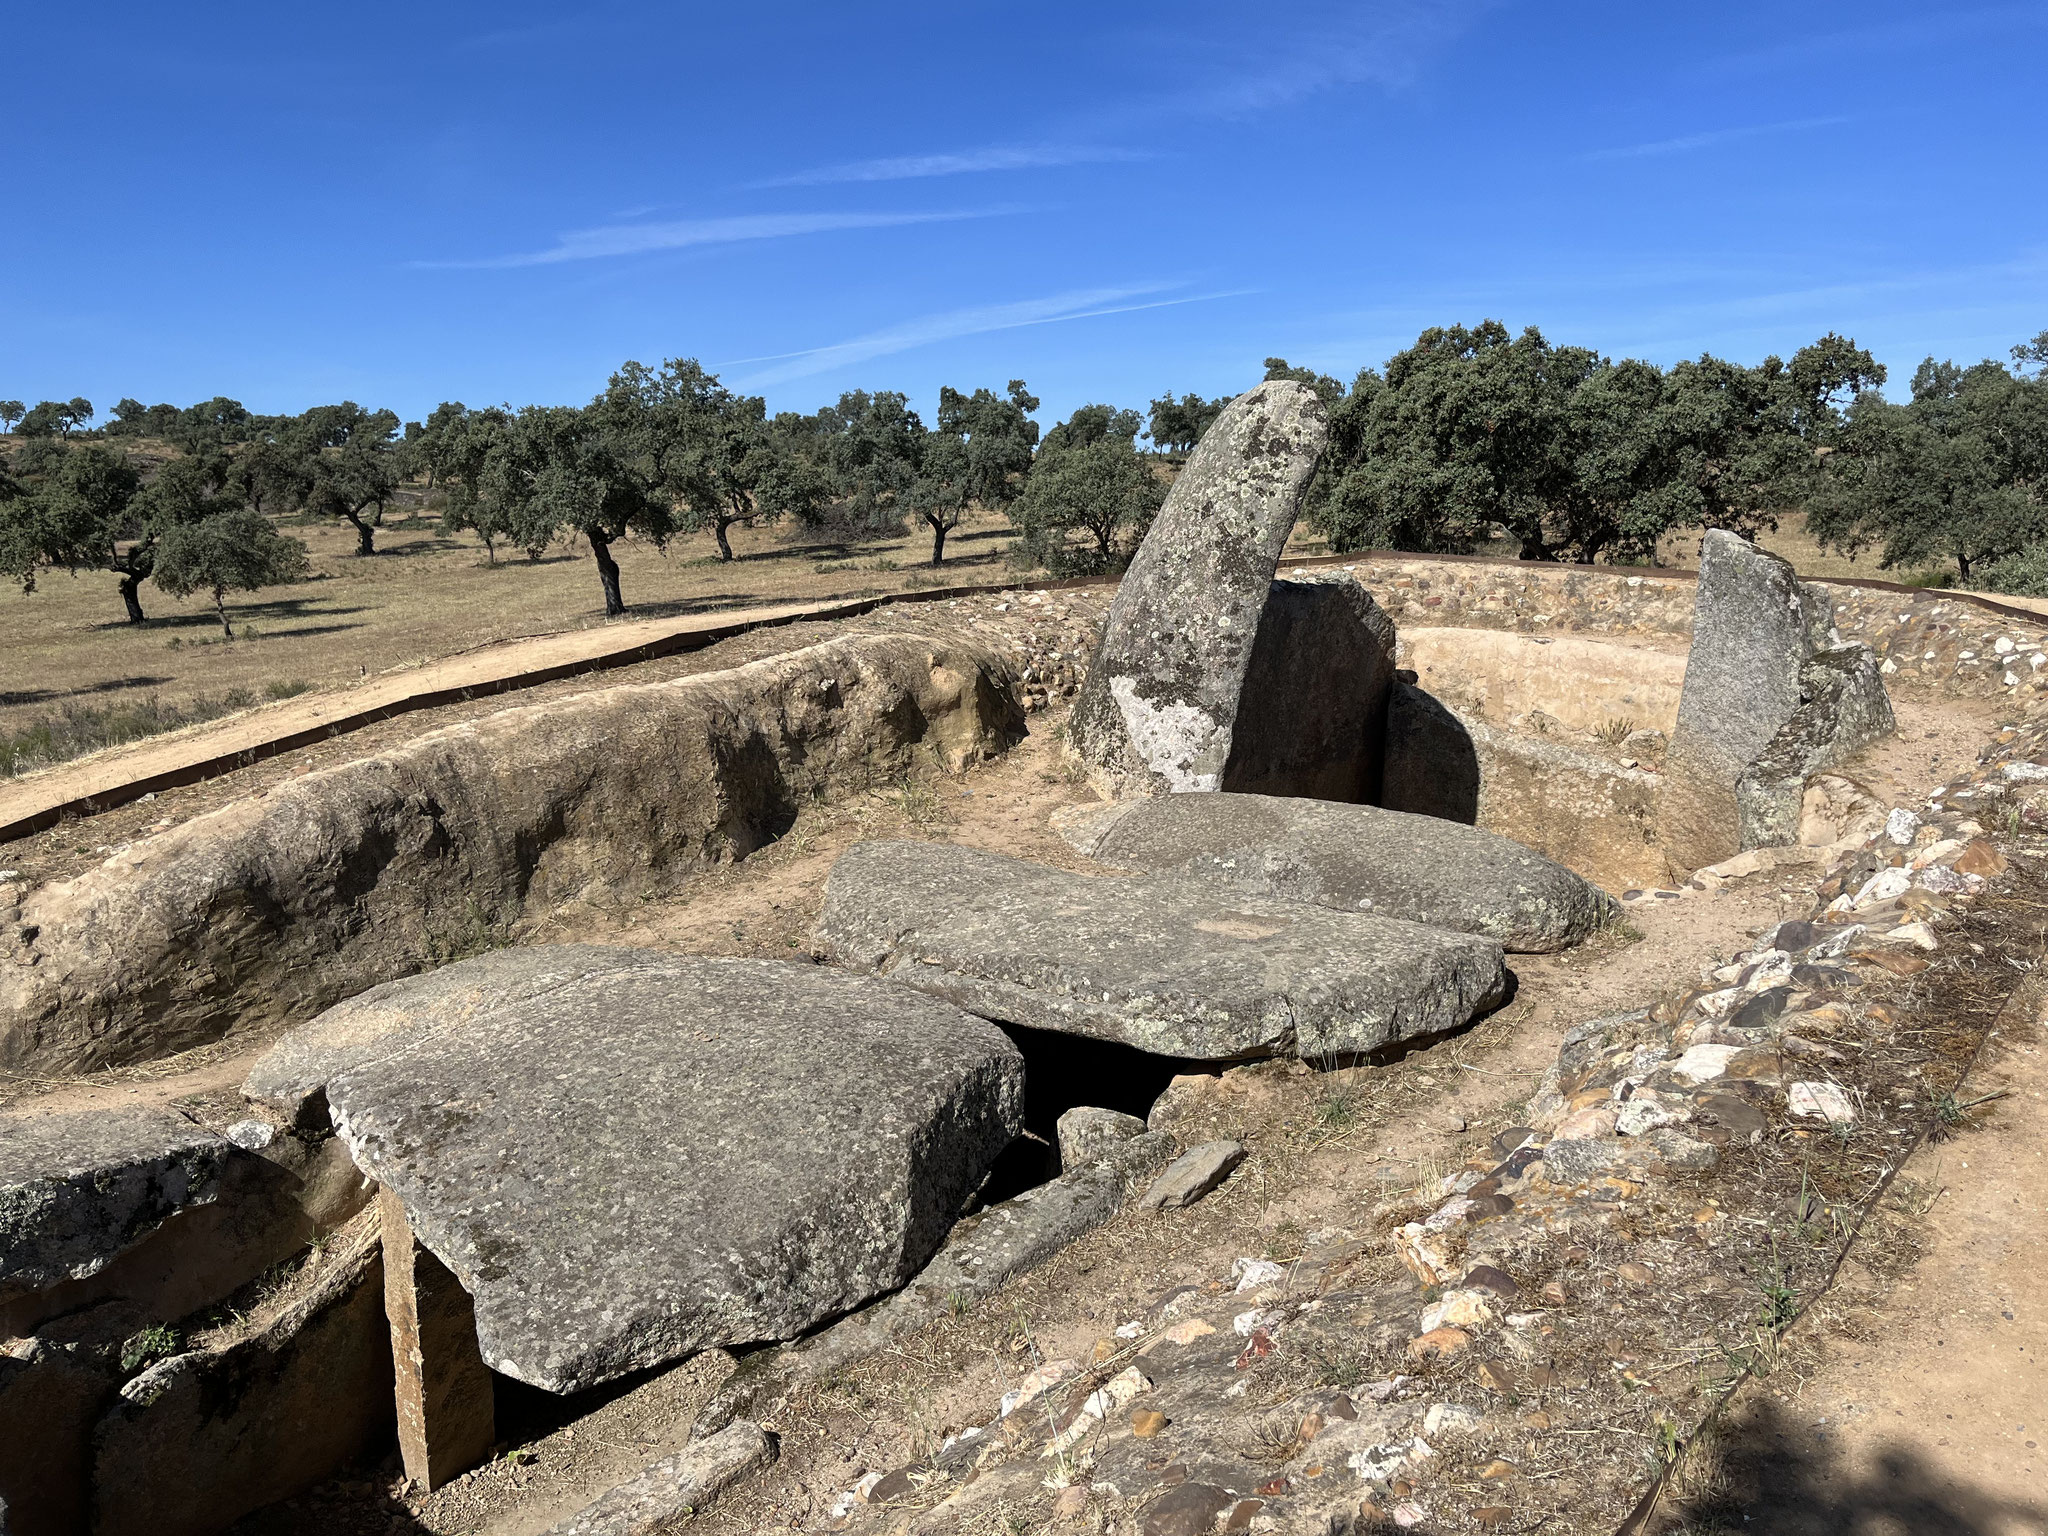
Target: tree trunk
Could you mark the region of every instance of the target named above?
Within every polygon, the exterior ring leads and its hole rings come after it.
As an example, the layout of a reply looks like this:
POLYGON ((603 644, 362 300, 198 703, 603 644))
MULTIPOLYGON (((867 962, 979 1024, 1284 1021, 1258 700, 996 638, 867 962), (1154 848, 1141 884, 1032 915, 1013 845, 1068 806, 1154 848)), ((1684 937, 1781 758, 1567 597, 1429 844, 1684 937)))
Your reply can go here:
POLYGON ((376 553, 373 531, 371 525, 363 520, 358 513, 352 511, 344 514, 356 529, 358 541, 356 552, 357 556, 371 556, 376 553))
POLYGON ((1966 586, 1970 578, 1971 557, 1959 552, 1956 556, 1959 568, 1959 579, 1966 586))
POLYGON ((494 567, 496 562, 495 555, 495 543, 494 538, 480 533, 479 537, 487 552, 487 565, 494 567))
POLYGON ((729 562, 735 558, 728 539, 727 530, 733 519, 720 517, 714 521, 714 531, 719 560, 729 562))
POLYGON ((126 609, 127 623, 138 624, 145 622, 145 616, 139 601, 138 587, 142 577, 138 573, 126 572, 120 575, 119 591, 126 609))
POLYGON ((934 567, 940 566, 943 560, 945 543, 949 526, 937 520, 927 518, 933 534, 933 543, 930 564, 934 567))
POLYGON ((234 636, 224 605, 224 589, 215 588, 214 595, 216 610, 222 626, 224 638, 231 641, 234 636))
POLYGON ((605 610, 607 618, 621 616, 626 610, 621 595, 619 567, 611 554, 608 539, 598 531, 586 530, 599 573, 605 596, 605 610))

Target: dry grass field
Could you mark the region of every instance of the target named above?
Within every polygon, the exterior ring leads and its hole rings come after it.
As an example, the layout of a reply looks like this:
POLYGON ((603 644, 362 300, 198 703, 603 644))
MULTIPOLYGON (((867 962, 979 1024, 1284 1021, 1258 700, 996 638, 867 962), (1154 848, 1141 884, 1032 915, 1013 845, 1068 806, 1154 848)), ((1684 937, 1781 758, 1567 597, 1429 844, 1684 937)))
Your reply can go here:
MULTIPOLYGON (((587 549, 556 549, 535 565, 516 552, 490 566, 473 535, 444 533, 431 515, 387 519, 372 559, 353 555, 353 531, 337 520, 287 527, 311 549, 313 578, 228 603, 237 638, 225 643, 206 595, 179 600, 144 585, 145 626, 125 624, 114 576, 103 572, 41 574, 34 596, 0 590, 0 740, 64 709, 100 711, 149 699, 176 707, 197 700, 209 714, 229 695, 257 700, 297 687, 328 688, 501 640, 604 624, 598 576, 587 549)), ((631 619, 714 612, 780 602, 1002 580, 1018 573, 1008 558, 1014 535, 1006 518, 987 513, 954 531, 943 568, 928 566, 929 538, 912 535, 849 547, 821 544, 798 528, 734 528, 735 561, 716 561, 708 535, 675 541, 664 552, 632 539, 615 545, 631 619)))
MULTIPOLYGON (((586 548, 555 549, 536 564, 515 551, 491 565, 473 535, 445 533, 432 513, 394 511, 378 534, 376 557, 355 556, 352 530, 337 520, 293 521, 288 529, 312 551, 312 578, 229 603, 237 638, 225 642, 205 595, 176 600, 145 584, 146 625, 125 624, 112 574, 44 572, 32 597, 0 590, 0 776, 299 692, 335 688, 500 641, 605 624, 596 571, 586 548)), ((673 541, 665 551, 629 538, 616 546, 631 619, 714 613, 770 604, 1019 579, 1032 575, 1013 560, 1014 530, 1002 515, 980 512, 952 534, 944 567, 932 570, 923 529, 854 546, 829 543, 796 524, 733 529, 734 561, 717 561, 707 535, 673 541)), ((1884 576, 1870 554, 1855 562, 1820 550, 1796 513, 1764 541, 1813 576, 1884 576)), ((1659 563, 1688 569, 1697 560, 1697 534, 1667 539, 1659 563)), ((1289 547, 1295 556, 1321 552, 1322 541, 1301 531, 1289 547)))

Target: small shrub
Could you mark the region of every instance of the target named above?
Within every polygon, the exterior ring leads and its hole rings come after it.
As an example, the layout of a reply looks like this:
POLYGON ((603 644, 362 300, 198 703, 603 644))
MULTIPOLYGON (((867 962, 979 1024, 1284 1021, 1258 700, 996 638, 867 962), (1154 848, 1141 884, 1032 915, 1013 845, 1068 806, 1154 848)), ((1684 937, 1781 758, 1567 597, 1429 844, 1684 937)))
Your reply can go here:
POLYGON ((1597 727, 1594 733, 1598 739, 1607 744, 1617 746, 1627 739, 1636 729, 1634 721, 1624 715, 1607 719, 1597 727))
POLYGON ((138 1332, 124 1341, 121 1357, 121 1368, 125 1373, 136 1374, 158 1361, 177 1354, 183 1346, 182 1336, 176 1328, 163 1324, 155 1324, 138 1332))

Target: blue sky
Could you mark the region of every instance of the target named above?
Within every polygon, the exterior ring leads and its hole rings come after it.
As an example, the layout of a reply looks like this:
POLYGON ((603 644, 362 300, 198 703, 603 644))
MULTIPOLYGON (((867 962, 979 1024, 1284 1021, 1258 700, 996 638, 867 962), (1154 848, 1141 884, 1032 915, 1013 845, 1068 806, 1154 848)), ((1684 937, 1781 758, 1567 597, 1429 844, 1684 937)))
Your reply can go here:
POLYGON ((1348 377, 1434 324, 1494 317, 1565 341, 1664 363, 1707 350, 1748 363, 1838 329, 1894 368, 1894 395, 1925 353, 1975 360, 2048 326, 2048 136, 2040 117, 2048 6, 1564 3, 976 5, 413 5, 28 8, 9 18, 10 198, 0 218, 0 396, 191 401, 224 392, 266 411, 349 397, 419 416, 439 401, 581 402, 622 359, 693 355, 778 408, 810 409, 851 387, 904 389, 928 411, 939 388, 1028 380, 1052 419, 1091 399, 1136 405, 1164 390, 1236 393, 1272 352, 1348 377))

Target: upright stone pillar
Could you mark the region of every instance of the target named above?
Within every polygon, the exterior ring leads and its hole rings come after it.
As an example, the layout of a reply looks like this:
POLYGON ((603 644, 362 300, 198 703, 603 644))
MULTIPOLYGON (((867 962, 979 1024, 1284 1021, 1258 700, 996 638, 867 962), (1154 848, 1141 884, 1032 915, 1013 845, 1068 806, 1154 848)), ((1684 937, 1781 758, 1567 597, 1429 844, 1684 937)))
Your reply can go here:
POLYGON ((1069 741, 1099 789, 1115 795, 1222 790, 1246 680, 1278 562, 1328 431, 1327 412, 1316 394, 1296 382, 1269 380, 1231 403, 1205 435, 1174 487, 1116 592, 1102 640, 1069 720, 1069 741))
POLYGON ((1806 779, 1895 728, 1892 711, 1874 661, 1866 647, 1843 644, 1834 632, 1832 605, 1822 590, 1798 580, 1789 563, 1730 532, 1713 530, 1703 540, 1692 638, 1675 729, 1666 758, 1657 819, 1664 853, 1678 871, 1713 864, 1751 847, 1785 845, 1795 840, 1806 779))
POLYGON ((492 1378, 480 1355, 472 1300, 452 1273, 416 1239, 401 1201, 389 1188, 380 1188, 378 1202, 383 1238, 386 1312, 391 1332, 398 1430, 404 1469, 411 1480, 428 1491, 489 1459, 496 1438, 492 1378))

